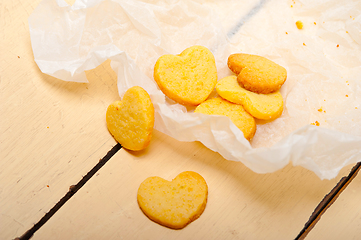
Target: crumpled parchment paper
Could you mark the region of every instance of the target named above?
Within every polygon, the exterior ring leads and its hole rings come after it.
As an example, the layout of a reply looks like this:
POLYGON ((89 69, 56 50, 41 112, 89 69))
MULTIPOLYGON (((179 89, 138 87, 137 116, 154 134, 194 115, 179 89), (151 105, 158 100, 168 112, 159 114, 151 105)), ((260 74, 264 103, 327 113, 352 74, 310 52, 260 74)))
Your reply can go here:
POLYGON ((219 153, 227 160, 239 161, 257 173, 270 173, 282 168, 291 161, 312 171, 322 179, 333 179, 344 166, 361 160, 361 2, 349 0, 344 1, 332 0, 313 1, 309 0, 296 1, 276 0, 227 0, 223 1, 209 0, 145 0, 141 1, 119 0, 77 0, 71 7, 63 0, 43 0, 30 16, 29 21, 31 39, 35 60, 42 72, 66 81, 87 82, 84 71, 95 68, 107 59, 111 59, 111 66, 118 75, 118 88, 120 98, 129 87, 140 85, 150 94, 155 110, 155 129, 181 141, 200 141, 210 149, 219 153), (242 132, 227 118, 222 116, 211 116, 194 113, 192 108, 187 108, 171 101, 160 91, 153 79, 153 68, 156 61, 162 54, 178 54, 191 45, 202 45, 208 47, 215 56, 219 79, 232 74, 227 67, 227 59, 230 54, 239 52, 255 54, 269 58, 287 69, 288 77, 281 90, 284 100, 284 111, 281 117, 271 122, 257 121, 257 132, 251 143, 244 139, 242 132), (300 31, 294 23, 300 19, 305 27, 300 31))

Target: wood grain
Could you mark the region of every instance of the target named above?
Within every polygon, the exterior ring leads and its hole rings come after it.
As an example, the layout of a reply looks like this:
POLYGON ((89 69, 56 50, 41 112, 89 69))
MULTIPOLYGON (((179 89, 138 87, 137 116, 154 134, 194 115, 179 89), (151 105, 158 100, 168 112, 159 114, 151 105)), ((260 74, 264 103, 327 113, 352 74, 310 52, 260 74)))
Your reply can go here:
POLYGON ((119 98, 116 85, 116 74, 109 68, 109 60, 94 70, 87 72, 89 83, 83 84, 66 82, 46 75, 41 72, 34 61, 27 22, 28 17, 40 1, 17 0, 13 1, 5 0, 0 3, 1 27, 0 64, 1 68, 0 97, 1 120, 0 125, 0 220, 1 224, 0 239, 9 239, 18 236, 27 230, 41 218, 68 190, 69 186, 79 181, 116 143, 109 134, 105 125, 104 114, 109 103, 119 98))
POLYGON ((151 144, 145 151, 139 153, 129 152, 123 149, 116 153, 96 175, 34 235, 33 239, 186 239, 294 239, 298 234, 311 214, 315 207, 336 184, 339 179, 351 169, 346 167, 336 179, 322 181, 313 173, 300 167, 294 167, 290 165, 283 169, 274 173, 266 174, 256 174, 240 163, 225 160, 218 154, 211 151, 198 142, 187 143, 177 141, 156 131, 151 144), (175 231, 161 226, 151 221, 142 213, 137 204, 136 197, 137 190, 141 182, 149 176, 159 176, 170 180, 181 172, 187 170, 196 171, 204 177, 209 187, 209 196, 206 208, 201 217, 183 229, 175 231))
POLYGON ((354 167, 354 175, 349 177, 352 178, 344 184, 348 186, 342 188, 342 193, 335 196, 332 205, 328 206, 327 211, 325 210, 323 214, 317 219, 317 223, 307 235, 306 239, 314 240, 319 239, 326 239, 333 240, 344 239, 355 240, 360 238, 361 232, 361 205, 359 204, 361 197, 361 178, 358 173, 361 167, 360 163, 354 167))
MULTIPOLYGON (((318 204, 343 176, 348 174, 352 166, 344 167, 336 179, 320 181, 313 173, 302 168, 289 165, 283 169, 271 174, 256 174, 240 163, 227 161, 198 142, 189 143, 179 142, 157 131, 150 146, 144 151, 137 153, 121 150, 112 158, 55 213, 35 234, 34 239, 292 239, 296 237, 318 204), (170 180, 183 170, 198 171, 206 180, 210 189, 208 206, 201 217, 181 231, 170 230, 150 221, 138 208, 135 194, 139 185, 147 176, 157 175, 170 180)), ((118 98, 115 73, 111 70, 109 61, 86 73, 89 83, 72 83, 53 78, 41 72, 34 61, 27 22, 29 16, 41 0, 2 0, 0 4, 0 53, 0 239, 12 239, 23 234, 47 214, 69 191, 70 186, 79 183, 84 177, 116 143, 107 131, 104 117, 107 106, 118 98)), ((360 234, 361 211, 358 203, 361 199, 359 175, 327 210, 309 234, 306 239, 357 239, 360 234)), ((66 0, 70 5, 76 0, 66 0)), ((232 9, 229 5, 223 9, 232 9)))

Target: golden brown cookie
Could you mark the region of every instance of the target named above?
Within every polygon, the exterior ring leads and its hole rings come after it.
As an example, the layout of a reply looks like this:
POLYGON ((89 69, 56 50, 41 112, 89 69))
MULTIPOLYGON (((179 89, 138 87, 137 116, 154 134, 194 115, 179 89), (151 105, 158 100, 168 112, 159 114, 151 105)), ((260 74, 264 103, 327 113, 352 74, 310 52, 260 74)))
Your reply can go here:
POLYGON ((136 85, 135 87, 129 88, 124 95, 121 101, 116 101, 108 106, 106 114, 106 119, 108 130, 114 137, 124 148, 135 151, 141 150, 147 147, 151 140, 154 123, 154 108, 149 95, 144 89, 136 85))
POLYGON ((174 229, 179 229, 183 228, 188 224, 198 218, 203 212, 206 206, 208 194, 208 187, 203 177, 195 172, 187 171, 181 173, 177 176, 171 182, 159 177, 149 177, 142 182, 138 190, 137 197, 139 206, 144 213, 152 220, 164 226, 174 229))
POLYGON ((188 105, 197 105, 206 100, 213 90, 217 81, 217 71, 214 57, 211 51, 202 46, 194 46, 184 50, 180 55, 170 55, 170 54, 161 56, 157 61, 154 68, 154 78, 160 88, 166 96, 181 104, 188 105))
POLYGON ((217 98, 210 99, 197 106, 194 112, 202 113, 210 115, 221 115, 229 117, 234 124, 243 132, 244 136, 247 140, 251 140, 256 132, 256 125, 254 117, 247 113, 241 104, 235 104, 223 99, 220 97, 215 97, 217 98))
POLYGON ((266 94, 274 92, 280 89, 286 80, 287 76, 287 72, 285 68, 266 58, 259 56, 255 55, 238 53, 230 55, 228 59, 228 66, 230 70, 237 74, 237 79, 240 84, 246 89, 253 92, 258 93, 266 94))
POLYGON ((282 96, 279 91, 273 93, 265 94, 260 94, 254 93, 245 89, 239 84, 237 80, 237 76, 228 76, 218 81, 216 88, 217 93, 223 98, 231 102, 242 105, 246 111, 254 117, 258 119, 268 120, 272 120, 278 118, 282 114, 283 108, 283 100, 282 96))

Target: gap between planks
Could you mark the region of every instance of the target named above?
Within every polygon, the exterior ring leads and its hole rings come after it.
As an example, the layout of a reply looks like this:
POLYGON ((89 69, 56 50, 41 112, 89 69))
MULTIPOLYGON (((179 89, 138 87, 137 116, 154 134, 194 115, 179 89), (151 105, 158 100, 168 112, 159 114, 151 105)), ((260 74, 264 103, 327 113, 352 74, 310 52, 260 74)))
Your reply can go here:
POLYGON ((342 178, 341 179, 337 184, 323 199, 318 205, 303 228, 295 239, 296 240, 301 240, 305 239, 307 235, 313 228, 320 219, 321 217, 326 211, 336 200, 342 192, 356 176, 359 171, 361 168, 361 162, 358 162, 352 169, 349 174, 349 175, 342 178))
MULTIPOLYGON (((118 143, 85 175, 76 185, 71 185, 68 192, 59 201, 52 209, 48 212, 31 228, 22 235, 13 240, 27 240, 31 238, 37 230, 39 230, 60 208, 90 179, 97 173, 99 169, 107 163, 110 159, 113 156, 123 147, 118 143)), ((338 197, 342 192, 356 176, 361 168, 361 161, 353 167, 348 176, 343 177, 336 185, 323 199, 318 205, 303 228, 295 239, 296 240, 301 240, 305 239, 307 235, 313 228, 320 219, 321 217, 331 205, 335 202, 338 197)))
POLYGON ((50 211, 45 214, 34 226, 27 231, 21 236, 14 239, 15 240, 27 240, 31 238, 37 230, 41 228, 63 205, 83 186, 84 186, 86 182, 94 176, 101 167, 105 165, 108 160, 118 152, 122 147, 118 142, 102 159, 100 159, 98 163, 75 185, 71 185, 69 188, 69 191, 64 195, 54 207, 50 209, 50 211))

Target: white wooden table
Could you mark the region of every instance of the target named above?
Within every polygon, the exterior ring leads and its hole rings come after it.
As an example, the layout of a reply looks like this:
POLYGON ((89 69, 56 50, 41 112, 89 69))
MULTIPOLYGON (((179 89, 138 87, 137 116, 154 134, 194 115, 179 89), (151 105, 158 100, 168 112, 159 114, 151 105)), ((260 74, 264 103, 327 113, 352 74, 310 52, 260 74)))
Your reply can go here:
MULTIPOLYGON (((322 181, 313 173, 300 167, 288 166, 272 174, 256 174, 240 163, 227 161, 198 142, 179 142, 155 130, 152 142, 146 150, 139 153, 131 153, 121 148, 63 205, 35 233, 31 239, 295 239, 319 203, 336 185, 341 178, 348 175, 353 166, 346 166, 335 179, 322 181), (209 187, 209 198, 207 206, 201 217, 182 230, 170 230, 151 221, 140 211, 136 201, 136 192, 140 183, 147 177, 156 175, 170 180, 184 170, 192 170, 201 174, 206 180, 209 187)), ((95 69, 87 72, 88 84, 65 82, 43 74, 34 62, 27 19, 41 0, 5 0, 0 3, 0 53, 0 147, 0 239, 13 239, 21 236, 41 220, 69 191, 69 187, 78 183, 117 144, 107 131, 105 120, 105 112, 108 105, 119 98, 116 83, 116 76, 107 61, 95 69)), ((308 235, 306 239, 358 239, 361 234, 361 177, 357 176, 326 211, 308 235)))

